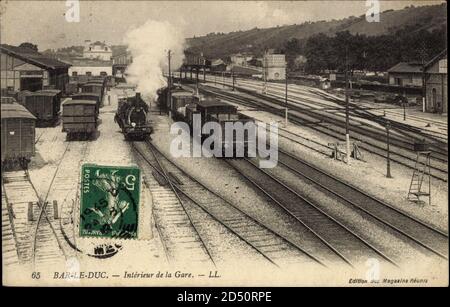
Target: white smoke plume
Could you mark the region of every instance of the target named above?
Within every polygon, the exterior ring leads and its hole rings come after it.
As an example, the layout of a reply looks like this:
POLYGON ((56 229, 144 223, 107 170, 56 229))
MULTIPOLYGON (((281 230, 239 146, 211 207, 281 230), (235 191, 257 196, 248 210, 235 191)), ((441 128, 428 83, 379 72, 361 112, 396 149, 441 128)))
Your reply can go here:
POLYGON ((167 80, 162 73, 168 71, 168 50, 171 50, 171 70, 173 71, 177 69, 181 66, 184 55, 183 53, 185 40, 180 30, 176 28, 168 22, 164 22, 152 20, 148 20, 146 23, 139 27, 131 30, 126 34, 125 41, 132 56, 133 60, 132 64, 127 68, 127 82, 137 86, 137 91, 140 92, 145 100, 154 100, 158 89, 167 85, 167 80))

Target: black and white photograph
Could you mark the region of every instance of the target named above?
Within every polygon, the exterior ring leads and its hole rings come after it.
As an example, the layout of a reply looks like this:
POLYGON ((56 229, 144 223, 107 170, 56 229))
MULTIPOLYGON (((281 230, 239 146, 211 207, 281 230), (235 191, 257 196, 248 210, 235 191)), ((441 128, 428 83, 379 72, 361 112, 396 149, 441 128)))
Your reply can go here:
MULTIPOLYGON (((2 284, 6 286, 111 287, 119 286, 158 287, 448 287, 448 141, 447 2, 410 0, 244 1, 4 0, 0 2, 2 284)), ((225 292, 219 296, 182 291, 173 302, 271 302, 270 292, 247 291, 225 292)))

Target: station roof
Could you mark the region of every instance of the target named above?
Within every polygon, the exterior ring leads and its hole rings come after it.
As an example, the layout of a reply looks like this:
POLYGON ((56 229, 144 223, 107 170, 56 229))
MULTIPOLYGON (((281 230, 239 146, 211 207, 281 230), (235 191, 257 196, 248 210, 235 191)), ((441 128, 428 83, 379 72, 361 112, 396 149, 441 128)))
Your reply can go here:
POLYGON ((78 59, 71 59, 67 61, 70 62, 72 66, 79 67, 112 67, 112 61, 106 61, 95 59, 80 58, 78 59))
POLYGON ((25 107, 17 103, 12 102, 14 103, 2 104, 1 105, 1 117, 2 119, 11 118, 21 118, 36 119, 25 107))
POLYGON ((418 73, 416 74, 422 73, 422 64, 418 63, 414 63, 400 62, 392 67, 387 71, 390 73, 418 73))
POLYGON ((427 63, 425 65, 426 70, 428 68, 435 63, 440 60, 445 58, 446 60, 447 56, 447 48, 446 48, 434 57, 427 63))
POLYGON ((69 99, 62 103, 64 104, 61 105, 96 105, 96 102, 92 100, 74 100, 69 99))
POLYGON ((70 64, 48 57, 32 49, 25 47, 21 47, 13 46, 5 44, 0 44, 0 51, 10 55, 18 58, 26 62, 28 62, 42 68, 47 69, 67 68, 71 66, 70 64))

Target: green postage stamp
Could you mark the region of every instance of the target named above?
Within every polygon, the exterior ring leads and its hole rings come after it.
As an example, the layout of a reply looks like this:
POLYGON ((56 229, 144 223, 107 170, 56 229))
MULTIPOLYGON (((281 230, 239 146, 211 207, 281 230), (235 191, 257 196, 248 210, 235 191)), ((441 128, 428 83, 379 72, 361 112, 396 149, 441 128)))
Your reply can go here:
POLYGON ((80 237, 86 237, 125 238, 137 238, 138 232, 138 213, 140 200, 141 184, 141 176, 140 169, 136 166, 122 167, 124 166, 104 166, 93 164, 86 164, 82 165, 81 180, 80 217, 80 237))

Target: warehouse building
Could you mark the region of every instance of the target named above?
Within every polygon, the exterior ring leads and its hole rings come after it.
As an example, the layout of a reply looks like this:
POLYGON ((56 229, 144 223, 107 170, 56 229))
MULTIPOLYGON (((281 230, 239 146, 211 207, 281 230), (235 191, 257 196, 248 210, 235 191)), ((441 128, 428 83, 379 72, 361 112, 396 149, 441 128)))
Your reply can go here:
POLYGON ((389 82, 390 85, 405 86, 412 86, 423 87, 423 66, 421 63, 411 62, 410 63, 404 62, 400 62, 388 70, 389 82))
POLYGON ((0 82, 2 93, 9 92, 17 92, 25 90, 34 91, 45 89, 56 89, 64 91, 69 78, 68 75, 69 64, 45 56, 33 49, 25 47, 18 47, 4 44, 0 44, 0 51, 1 60, 0 69, 0 82))

